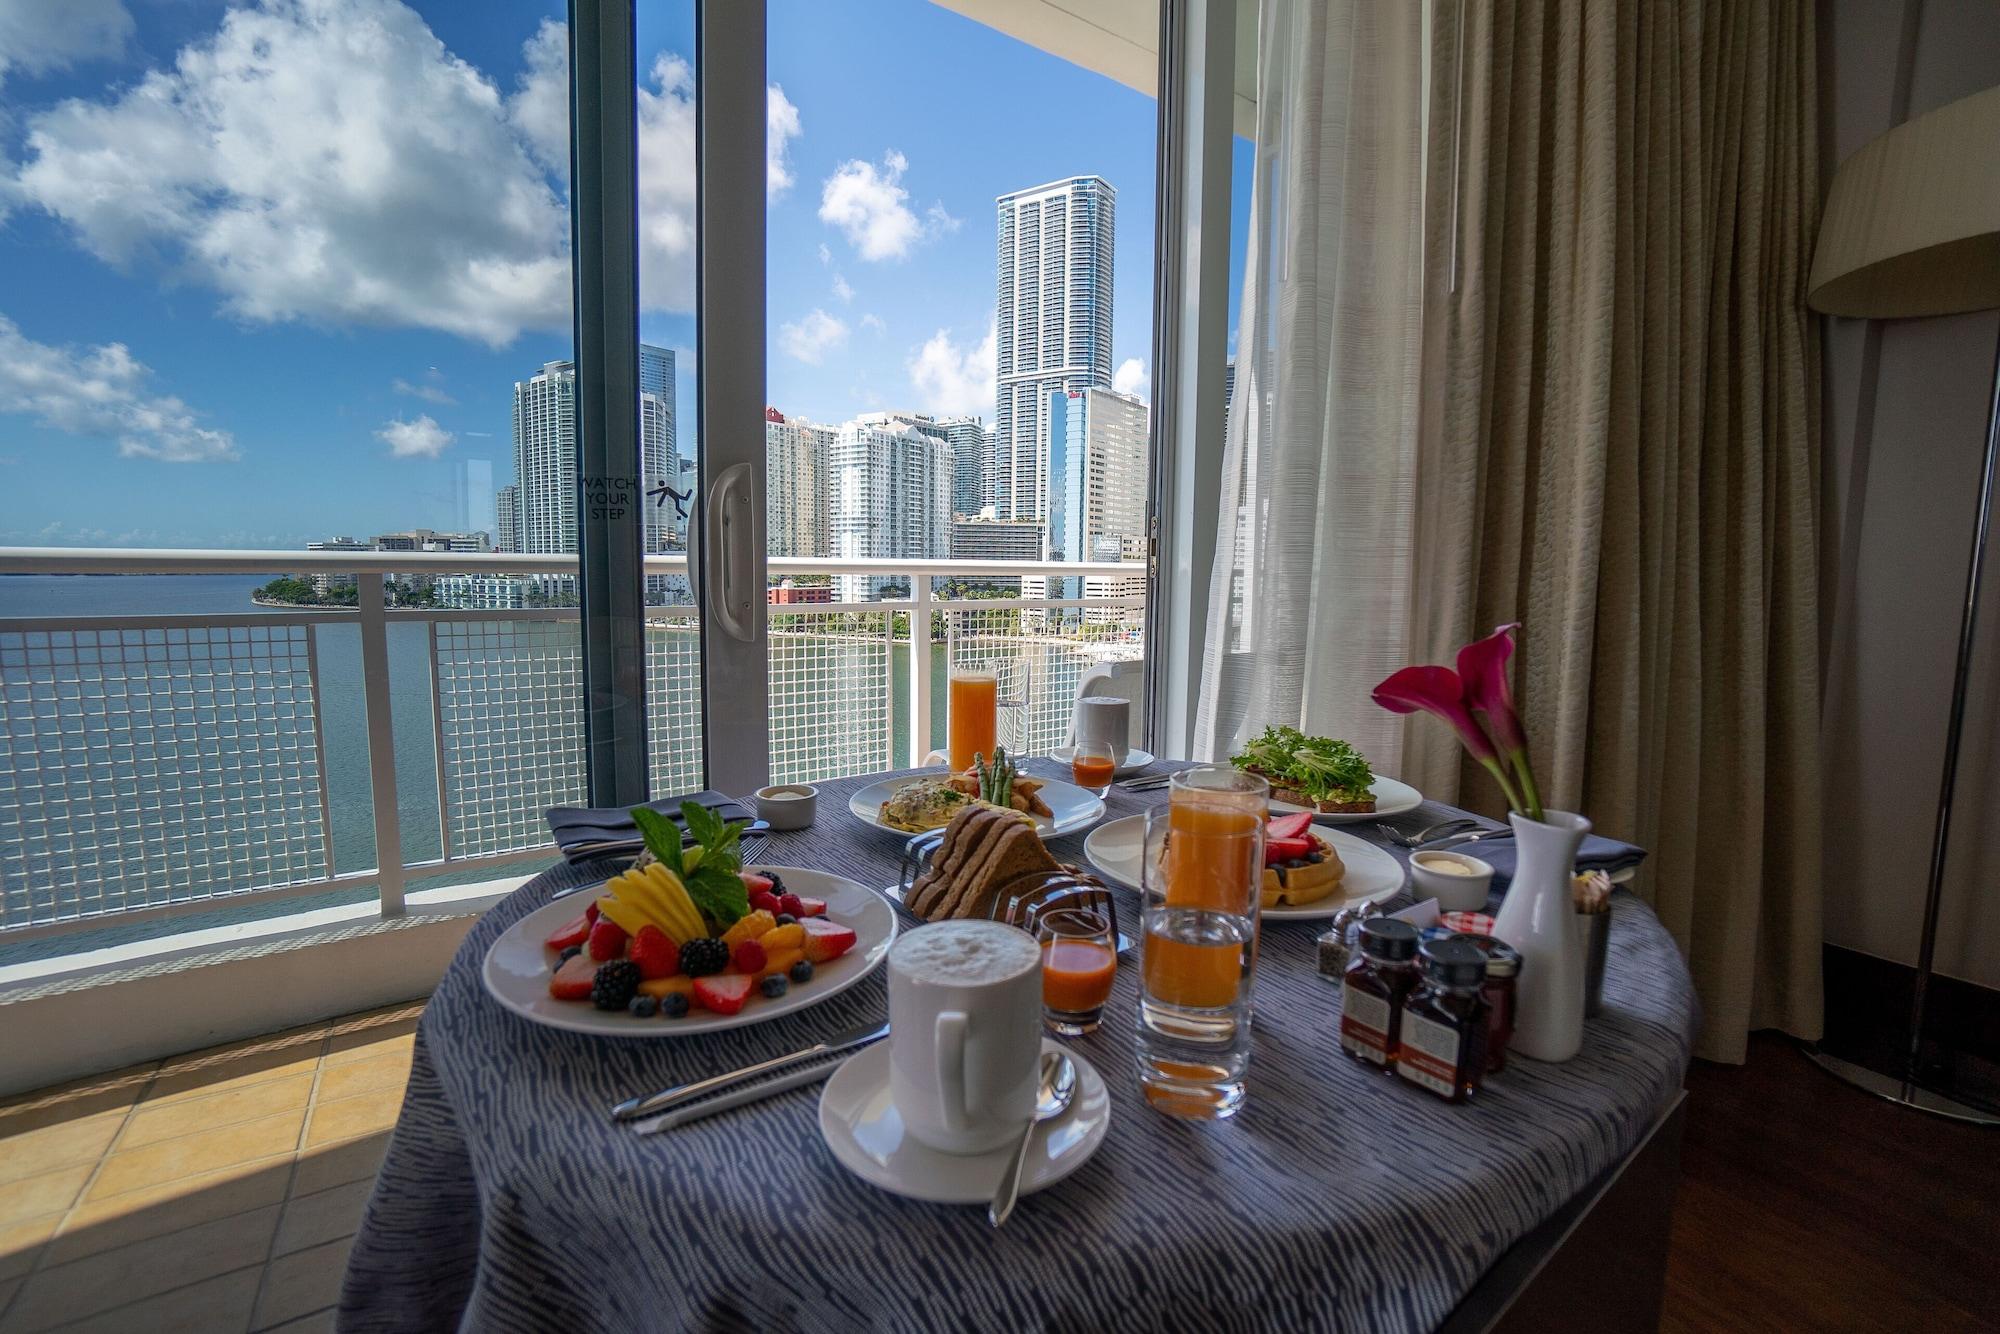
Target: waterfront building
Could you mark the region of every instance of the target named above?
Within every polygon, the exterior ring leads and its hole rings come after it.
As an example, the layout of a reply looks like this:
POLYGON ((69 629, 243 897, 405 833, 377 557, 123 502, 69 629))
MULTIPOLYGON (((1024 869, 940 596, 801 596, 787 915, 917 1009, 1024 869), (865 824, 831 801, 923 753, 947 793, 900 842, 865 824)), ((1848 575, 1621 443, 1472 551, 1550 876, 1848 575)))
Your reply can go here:
POLYGON ((1099 176, 1073 177, 997 197, 998 254, 996 306, 997 381, 993 475, 995 511, 1000 519, 1046 521, 1052 484, 1048 411, 1052 393, 1110 385, 1114 259, 1115 189, 1099 176))
MULTIPOLYGON (((1147 407, 1143 400, 1103 387, 1052 392, 1049 407, 1052 493, 1049 504, 1048 559, 1054 561, 1119 560, 1124 552, 1143 543, 1147 511, 1147 407)), ((1066 598, 1086 597, 1089 589, 1083 579, 1055 579, 1044 596, 1066 598)))
POLYGON ((438 552, 483 553, 493 550, 489 535, 484 532, 439 532, 425 527, 397 532, 379 534, 373 540, 371 549, 386 552, 438 552))
MULTIPOLYGON (((516 484, 518 488, 520 550, 534 554, 574 554, 577 550, 577 452, 574 361, 547 362, 536 375, 515 384, 513 415, 516 484)), ((672 350, 640 345, 640 437, 635 465, 643 490, 679 475, 674 388, 675 362, 672 350)), ((646 550, 667 550, 670 525, 652 506, 643 524, 646 550)))
POLYGON ((767 551, 772 557, 824 557, 830 554, 828 470, 830 450, 838 430, 834 427, 767 407, 765 418, 766 451, 767 551))
POLYGON ((514 610, 526 606, 527 579, 519 576, 471 574, 439 576, 433 584, 437 606, 454 609, 489 610, 514 610))
POLYGON ((1034 522, 996 519, 990 506, 977 515, 953 517, 950 556, 955 560, 986 560, 1031 562, 1040 560, 1043 535, 1042 525, 1034 522))
POLYGON ((798 585, 792 578, 785 578, 781 583, 768 589, 768 602, 772 605, 795 605, 831 603, 834 599, 834 589, 830 584, 798 585))
MULTIPOLYGON (((833 557, 942 559, 950 556, 952 468, 950 440, 941 432, 926 431, 905 416, 872 412, 845 423, 836 434, 829 449, 829 536, 833 557)), ((840 601, 857 601, 876 597, 897 580, 887 576, 841 576, 840 601)))
POLYGON ((975 515, 992 503, 992 435, 978 416, 946 418, 941 422, 952 445, 953 457, 953 511, 955 515, 975 515))
POLYGON ((497 491, 495 500, 496 516, 496 551, 513 553, 522 551, 521 539, 520 490, 516 484, 508 484, 497 491))
MULTIPOLYGON (((363 552, 374 550, 373 543, 346 536, 338 536, 328 540, 309 542, 306 550, 313 552, 363 552)), ((320 572, 307 576, 307 580, 319 596, 326 597, 332 590, 351 588, 356 584, 354 576, 320 572)))

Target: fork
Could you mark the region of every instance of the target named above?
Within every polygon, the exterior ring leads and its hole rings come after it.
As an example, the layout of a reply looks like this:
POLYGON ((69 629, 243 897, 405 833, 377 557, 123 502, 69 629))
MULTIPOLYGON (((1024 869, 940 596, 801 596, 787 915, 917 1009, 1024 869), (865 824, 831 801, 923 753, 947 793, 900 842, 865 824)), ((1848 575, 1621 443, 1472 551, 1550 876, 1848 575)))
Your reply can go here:
POLYGON ((1461 830, 1475 829, 1480 825, 1476 819, 1460 817, 1442 821, 1413 834, 1406 834, 1390 826, 1377 822, 1375 827, 1389 842, 1397 846, 1413 850, 1419 848, 1431 839, 1445 836, 1446 831, 1455 832, 1461 830))

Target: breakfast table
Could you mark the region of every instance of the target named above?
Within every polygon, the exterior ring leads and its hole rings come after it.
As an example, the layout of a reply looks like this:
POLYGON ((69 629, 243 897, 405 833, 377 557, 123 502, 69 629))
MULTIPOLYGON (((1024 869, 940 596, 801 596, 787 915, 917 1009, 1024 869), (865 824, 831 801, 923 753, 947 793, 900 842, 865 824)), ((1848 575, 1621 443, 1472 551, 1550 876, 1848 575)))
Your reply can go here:
MULTIPOLYGON (((1145 1104, 1132 1064, 1137 967, 1122 966, 1102 1028, 1071 1043, 1109 1085, 1113 1113, 1103 1147, 1067 1180, 1024 1198, 1006 1227, 993 1230, 982 1207, 921 1203, 876 1189, 840 1167, 820 1137, 816 1084, 649 1136, 609 1119, 612 1103, 803 1047, 886 1014, 882 971, 819 1005, 764 1023, 701 1036, 619 1040, 542 1028, 496 1004, 481 986, 481 960, 499 932, 564 888, 605 878, 612 863, 554 866, 496 906, 473 927, 423 1013, 404 1105, 349 1259, 337 1320, 341 1330, 1333 1329, 1407 1331, 1437 1329, 1512 1247, 1618 1169, 1678 1102, 1698 1017, 1689 975, 1667 930, 1634 893, 1615 893, 1603 1003, 1576 1058, 1556 1066, 1517 1057, 1466 1106, 1452 1106, 1346 1059, 1337 1048, 1338 990, 1316 971, 1316 940, 1324 922, 1267 922, 1261 939, 1248 1102, 1227 1122, 1187 1122, 1145 1104)), ((896 884, 902 839, 851 818, 847 796, 881 774, 822 783, 814 826, 773 836, 752 854, 757 864, 818 868, 877 887, 896 884)), ((1167 796, 1111 788, 1106 819, 1143 812, 1167 796)), ((1410 832, 1459 812, 1428 803, 1386 823, 1410 832)), ((1060 860, 1083 864, 1082 834, 1050 843, 1060 860)), ((1120 917, 1137 921, 1136 897, 1118 889, 1120 917)), ((1387 847, 1372 822, 1343 828, 1387 847)), ((1063 774, 1051 761, 1029 761, 1030 773, 1063 774)))

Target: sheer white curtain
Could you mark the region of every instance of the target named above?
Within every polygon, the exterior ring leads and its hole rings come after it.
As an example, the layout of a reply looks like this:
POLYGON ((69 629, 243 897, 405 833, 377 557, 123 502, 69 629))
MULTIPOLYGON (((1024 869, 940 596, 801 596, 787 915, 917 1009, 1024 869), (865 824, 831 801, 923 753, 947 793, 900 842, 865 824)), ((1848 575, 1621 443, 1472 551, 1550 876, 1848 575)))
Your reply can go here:
POLYGON ((1423 5, 1375 0, 1263 0, 1259 33, 1257 156, 1207 641, 1195 733, 1196 758, 1224 757, 1246 736, 1276 722, 1350 740, 1380 769, 1394 775, 1401 765, 1401 720, 1371 703, 1371 687, 1407 660, 1422 298, 1423 5))

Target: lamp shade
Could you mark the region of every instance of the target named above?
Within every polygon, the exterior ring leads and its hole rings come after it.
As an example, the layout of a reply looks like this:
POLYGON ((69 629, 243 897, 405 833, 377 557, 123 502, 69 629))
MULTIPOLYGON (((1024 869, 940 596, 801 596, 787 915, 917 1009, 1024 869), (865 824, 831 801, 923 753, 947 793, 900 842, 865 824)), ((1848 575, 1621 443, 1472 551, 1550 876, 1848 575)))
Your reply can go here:
POLYGON ((1911 120, 1865 145, 1839 167, 1828 195, 1809 281, 1808 302, 1814 309, 1833 315, 1884 318, 1941 315, 2000 307, 2000 87, 1991 88, 1911 120))

